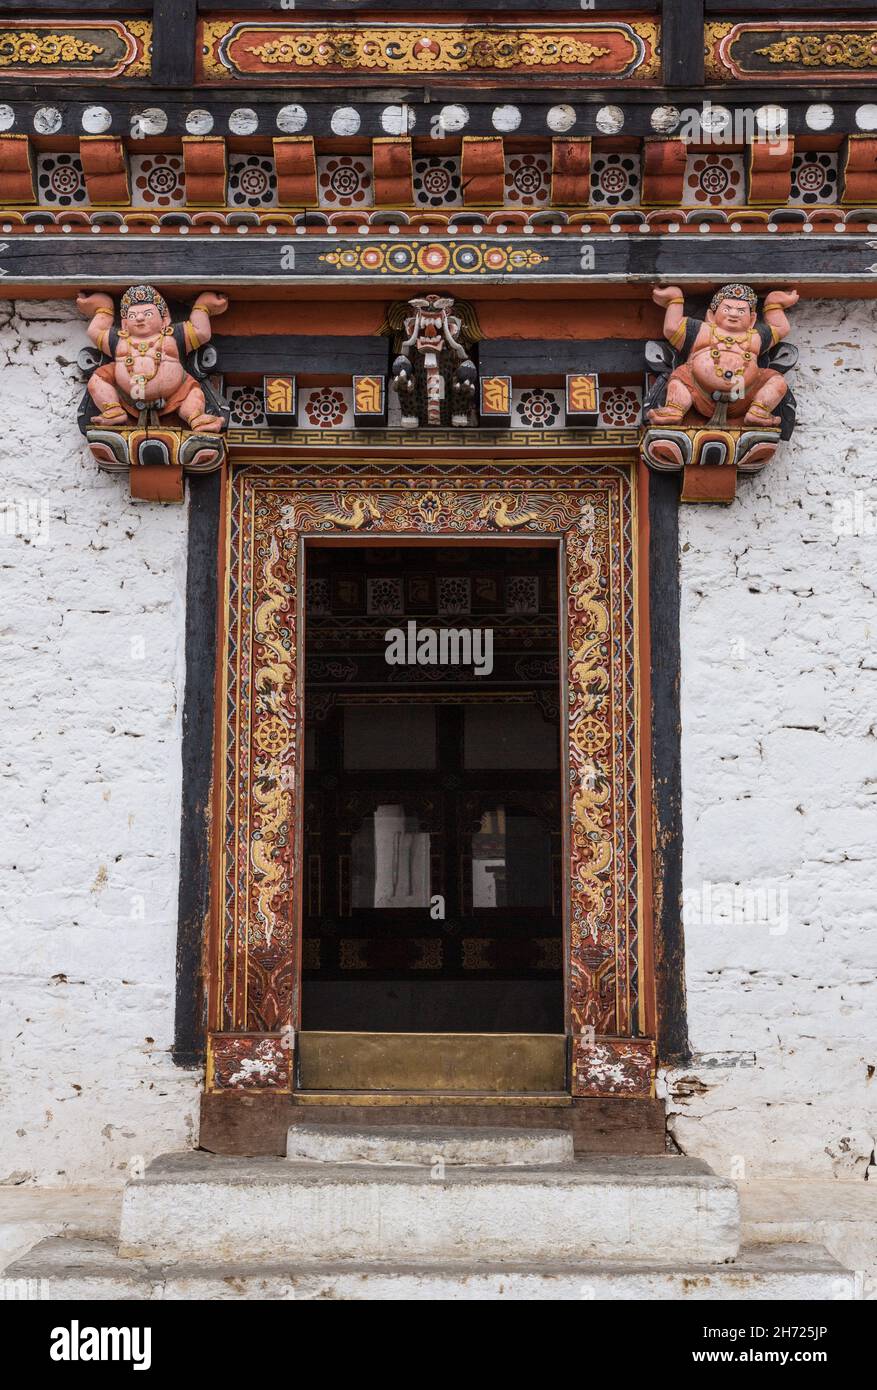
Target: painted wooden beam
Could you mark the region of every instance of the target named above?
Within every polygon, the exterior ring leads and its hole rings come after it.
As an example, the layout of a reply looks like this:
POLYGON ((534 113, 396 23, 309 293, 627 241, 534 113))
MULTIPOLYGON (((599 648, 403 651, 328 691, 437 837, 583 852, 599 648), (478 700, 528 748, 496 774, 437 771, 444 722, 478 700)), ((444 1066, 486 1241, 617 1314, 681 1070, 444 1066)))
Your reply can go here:
POLYGON ((709 234, 528 237, 476 235, 454 237, 455 271, 449 274, 450 253, 440 239, 408 237, 248 236, 189 237, 120 235, 112 231, 104 235, 13 235, 0 242, 0 280, 5 291, 17 285, 95 285, 121 287, 147 279, 166 287, 335 285, 345 290, 354 285, 379 285, 388 298, 411 287, 544 284, 586 285, 657 281, 703 285, 744 278, 753 284, 844 282, 864 286, 877 294, 877 253, 870 238, 858 235, 709 234), (424 271, 417 266, 418 253, 427 247, 440 249, 424 271), (379 253, 374 263, 360 259, 366 246, 379 253))
MULTIPOLYGON (((339 15, 362 13, 398 14, 401 20, 423 13, 436 13, 444 16, 467 7, 444 0, 387 0, 327 0, 322 2, 301 3, 293 10, 281 0, 260 0, 259 4, 250 6, 261 14, 276 13, 285 18, 313 18, 316 10, 324 20, 339 15)), ((593 0, 583 15, 582 0, 478 0, 476 13, 525 11, 538 16, 575 15, 578 19, 625 13, 656 13, 660 7, 660 0, 593 0)), ((199 10, 204 13, 228 13, 240 16, 248 7, 239 0, 199 0, 199 10)), ((73 0, 63 0, 63 4, 73 5, 73 0)))
POLYGON ((506 373, 513 375, 521 374, 562 375, 567 373, 588 372, 629 374, 644 371, 644 341, 617 339, 575 340, 513 339, 486 339, 479 345, 479 365, 482 375, 506 373))
POLYGON ((227 336, 217 333, 213 340, 218 353, 221 371, 229 373, 271 373, 291 375, 335 373, 341 376, 357 373, 382 374, 387 371, 390 347, 388 338, 372 336, 306 336, 277 335, 227 336))
POLYGON ((704 48, 703 37, 704 15, 704 0, 664 0, 662 11, 662 35, 661 39, 663 79, 667 87, 683 87, 702 84, 704 79, 704 48))
POLYGON ((190 87, 194 81, 195 43, 195 33, 197 14, 197 0, 154 0, 153 15, 153 33, 152 82, 177 87, 190 87))
POLYGON ((680 601, 678 513, 679 497, 678 475, 650 473, 649 479, 649 605, 651 666, 652 804, 653 808, 654 882, 661 887, 654 900, 655 972, 656 979, 658 1056, 661 1064, 685 1062, 690 1054, 686 1010, 682 905, 682 811, 680 690, 681 656, 679 615, 680 601))
POLYGON ((217 609, 217 574, 221 485, 221 473, 190 477, 185 628, 186 675, 182 722, 182 789, 176 969, 176 999, 173 1059, 178 1066, 194 1067, 204 1060, 206 1030, 203 951, 210 892, 210 803, 212 768, 217 609))

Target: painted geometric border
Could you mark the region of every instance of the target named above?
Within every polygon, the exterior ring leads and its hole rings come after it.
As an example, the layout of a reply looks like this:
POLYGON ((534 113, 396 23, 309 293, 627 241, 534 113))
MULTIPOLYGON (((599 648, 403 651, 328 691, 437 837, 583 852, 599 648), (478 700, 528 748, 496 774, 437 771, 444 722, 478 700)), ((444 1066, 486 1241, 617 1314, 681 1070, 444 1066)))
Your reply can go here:
POLYGON ((222 862, 223 898, 214 1029, 220 1034, 276 1035, 297 1022, 297 838, 300 755, 298 671, 299 545, 300 536, 553 537, 561 541, 566 577, 568 677, 566 762, 569 870, 569 973, 571 1029, 575 1036, 593 1028, 597 1036, 630 1037, 637 1032, 637 752, 635 718, 634 498, 629 468, 552 463, 536 480, 526 469, 455 463, 383 463, 295 470, 258 466, 239 468, 230 480, 222 862))

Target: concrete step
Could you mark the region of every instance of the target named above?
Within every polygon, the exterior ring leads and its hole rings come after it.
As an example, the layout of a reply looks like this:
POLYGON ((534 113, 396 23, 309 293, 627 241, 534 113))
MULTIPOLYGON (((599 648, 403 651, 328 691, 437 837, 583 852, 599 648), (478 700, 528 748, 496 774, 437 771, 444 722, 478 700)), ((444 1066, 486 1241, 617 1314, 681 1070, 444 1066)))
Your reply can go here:
POLYGON ((490 1131, 409 1124, 394 1126, 360 1126, 347 1128, 315 1125, 294 1125, 288 1131, 286 1156, 289 1161, 318 1163, 402 1165, 434 1168, 438 1165, 492 1167, 552 1166, 573 1163, 573 1134, 562 1130, 535 1130, 496 1128, 490 1131))
POLYGON ((739 1207, 736 1188, 700 1161, 672 1156, 656 1158, 587 1159, 564 1165, 533 1167, 409 1167, 362 1164, 290 1163, 283 1158, 237 1159, 190 1152, 155 1159, 142 1179, 129 1181, 123 1199, 119 1253, 125 1257, 171 1261, 345 1260, 555 1262, 630 1259, 674 1266, 681 1262, 720 1263, 735 1258, 739 1244, 739 1207))
POLYGON ((7 1270, 0 1287, 0 1297, 64 1300, 88 1302, 114 1300, 270 1300, 535 1301, 640 1300, 644 1301, 789 1300, 852 1300, 857 1296, 855 1277, 816 1246, 745 1248, 735 1263, 717 1266, 685 1260, 673 1269, 643 1262, 625 1264, 606 1262, 483 1265, 319 1263, 295 1266, 280 1259, 235 1267, 206 1263, 167 1264, 120 1259, 110 1241, 48 1239, 7 1270))

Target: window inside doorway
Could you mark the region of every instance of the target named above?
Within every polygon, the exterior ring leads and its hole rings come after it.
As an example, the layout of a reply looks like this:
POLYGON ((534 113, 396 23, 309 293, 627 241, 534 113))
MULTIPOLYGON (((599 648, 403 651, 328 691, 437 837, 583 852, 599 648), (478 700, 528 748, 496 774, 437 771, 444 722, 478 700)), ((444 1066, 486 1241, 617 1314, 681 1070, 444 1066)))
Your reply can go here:
POLYGON ((496 545, 350 543, 306 546, 304 860, 302 1029, 390 1032, 563 1032, 558 548, 517 543, 496 545))

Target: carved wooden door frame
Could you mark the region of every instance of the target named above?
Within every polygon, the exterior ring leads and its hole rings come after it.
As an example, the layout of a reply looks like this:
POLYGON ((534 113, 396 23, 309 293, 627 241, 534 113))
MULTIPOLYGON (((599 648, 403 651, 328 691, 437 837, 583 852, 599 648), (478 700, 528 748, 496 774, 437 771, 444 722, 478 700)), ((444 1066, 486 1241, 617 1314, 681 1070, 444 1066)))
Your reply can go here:
POLYGON ((510 462, 394 459, 239 466, 230 474, 225 506, 226 560, 214 813, 214 886, 208 962, 208 1091, 291 1092, 300 958, 301 684, 299 668, 304 544, 308 538, 365 537, 476 542, 480 539, 540 539, 558 544, 562 558, 562 649, 566 654, 565 749, 565 969, 573 1096, 651 1096, 655 1065, 649 854, 642 831, 648 820, 648 735, 639 711, 648 708, 647 597, 637 593, 645 578, 636 465, 555 460, 510 462))

